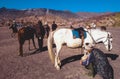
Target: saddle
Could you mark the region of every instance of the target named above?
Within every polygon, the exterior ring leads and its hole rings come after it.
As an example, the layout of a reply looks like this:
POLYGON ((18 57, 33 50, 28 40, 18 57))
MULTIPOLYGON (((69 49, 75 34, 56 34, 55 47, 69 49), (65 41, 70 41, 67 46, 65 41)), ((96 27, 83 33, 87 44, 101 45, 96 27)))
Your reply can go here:
POLYGON ((76 38, 80 38, 81 40, 82 37, 86 38, 86 34, 85 30, 81 27, 79 28, 77 28, 72 30, 73 38, 75 39, 76 38))
POLYGON ((76 38, 78 38, 82 39, 82 43, 81 48, 83 45, 84 40, 86 37, 86 33, 83 27, 78 28, 74 29, 73 28, 72 32, 74 40, 76 38))

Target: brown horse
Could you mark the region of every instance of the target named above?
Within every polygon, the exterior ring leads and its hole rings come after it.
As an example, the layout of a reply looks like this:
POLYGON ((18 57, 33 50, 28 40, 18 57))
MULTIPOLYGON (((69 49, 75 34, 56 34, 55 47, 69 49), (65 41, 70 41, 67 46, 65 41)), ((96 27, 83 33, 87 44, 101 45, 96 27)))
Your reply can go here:
POLYGON ((32 27, 22 27, 22 28, 18 30, 18 34, 19 48, 19 55, 22 56, 23 56, 23 45, 25 41, 25 40, 29 40, 29 51, 30 49, 30 40, 31 38, 33 43, 35 50, 36 48, 34 40, 34 35, 36 34, 36 30, 32 27))

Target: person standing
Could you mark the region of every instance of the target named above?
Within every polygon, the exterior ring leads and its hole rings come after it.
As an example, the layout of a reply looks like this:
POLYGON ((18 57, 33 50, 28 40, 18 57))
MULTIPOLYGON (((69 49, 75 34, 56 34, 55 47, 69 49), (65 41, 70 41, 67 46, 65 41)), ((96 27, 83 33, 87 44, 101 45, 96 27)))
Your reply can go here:
POLYGON ((45 32, 47 36, 47 38, 48 38, 50 30, 50 28, 47 22, 46 21, 44 26, 45 28, 45 32))
POLYGON ((13 20, 13 24, 8 28, 11 29, 12 29, 13 33, 11 35, 12 37, 15 36, 15 35, 18 31, 17 26, 17 24, 15 20, 13 20))
POLYGON ((52 26, 52 31, 56 30, 57 29, 57 25, 54 20, 52 26))
POLYGON ((38 42, 39 50, 42 51, 43 47, 43 41, 45 33, 45 30, 42 24, 41 20, 40 19, 35 27, 36 31, 36 35, 38 42))

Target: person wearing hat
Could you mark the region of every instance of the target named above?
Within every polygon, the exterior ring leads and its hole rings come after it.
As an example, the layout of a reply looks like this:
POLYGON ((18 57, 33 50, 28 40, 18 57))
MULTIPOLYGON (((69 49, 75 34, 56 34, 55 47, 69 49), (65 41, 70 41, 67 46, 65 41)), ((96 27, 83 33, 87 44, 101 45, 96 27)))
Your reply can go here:
POLYGON ((86 46, 85 44, 84 51, 84 56, 81 58, 80 63, 81 65, 85 66, 85 68, 89 69, 89 73, 88 71, 87 75, 93 77, 95 76, 95 71, 93 61, 94 63, 94 58, 93 51, 92 53, 93 47, 94 45, 86 43, 88 44, 86 46))

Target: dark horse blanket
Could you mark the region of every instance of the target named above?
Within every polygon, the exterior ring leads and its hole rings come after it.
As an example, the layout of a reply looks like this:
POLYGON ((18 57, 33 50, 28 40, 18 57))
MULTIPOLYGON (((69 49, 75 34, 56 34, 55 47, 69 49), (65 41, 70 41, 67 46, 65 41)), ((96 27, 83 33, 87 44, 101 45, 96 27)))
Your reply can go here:
POLYGON ((95 59, 94 63, 93 61, 95 67, 96 73, 97 73, 104 79, 114 79, 113 74, 113 70, 110 64, 109 63, 109 62, 106 56, 101 50, 94 48, 92 51, 95 59))

